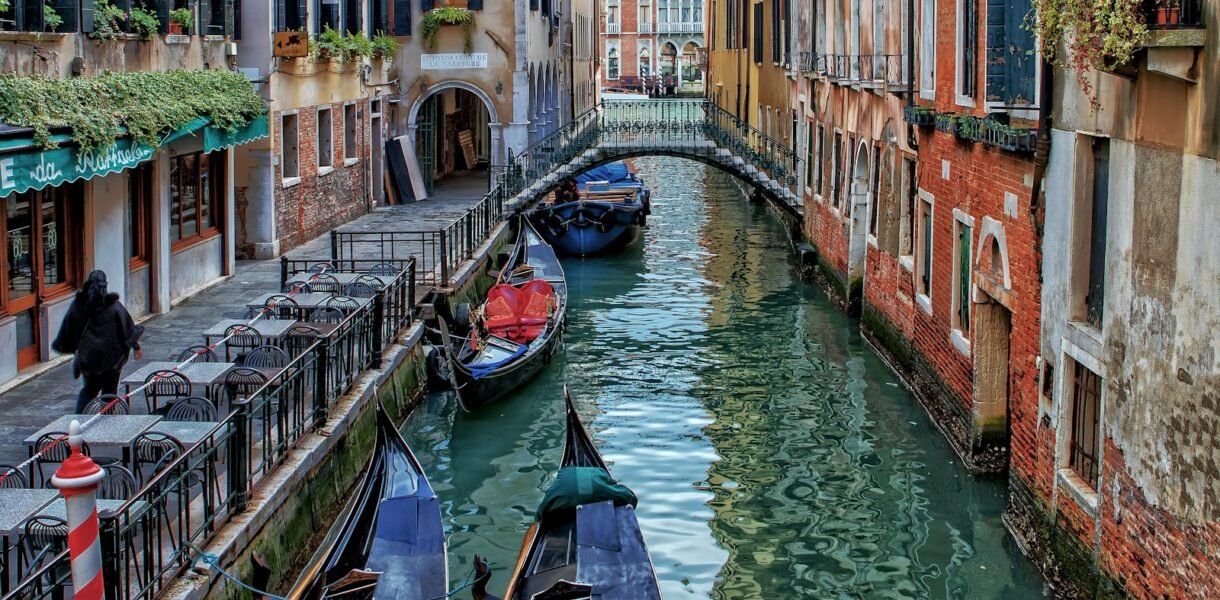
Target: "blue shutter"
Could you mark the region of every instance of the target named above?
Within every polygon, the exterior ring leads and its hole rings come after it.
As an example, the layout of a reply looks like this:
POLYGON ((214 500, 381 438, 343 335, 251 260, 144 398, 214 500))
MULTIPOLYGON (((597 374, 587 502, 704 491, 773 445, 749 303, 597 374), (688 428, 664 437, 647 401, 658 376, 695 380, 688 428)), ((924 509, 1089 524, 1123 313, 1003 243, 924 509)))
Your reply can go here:
POLYGON ((1030 106, 1036 102, 1036 84, 1037 66, 1036 43, 1033 33, 1025 28, 1026 16, 1032 17, 1031 0, 987 0, 987 44, 986 93, 987 101, 1013 107, 1030 106))
POLYGON ((432 10, 434 7, 434 0, 421 0, 420 4, 421 12, 426 12, 432 10))
POLYGON ((398 36, 408 36, 412 34, 412 23, 411 0, 392 0, 392 29, 391 34, 398 36))
POLYGON ((483 0, 468 0, 468 10, 483 10, 483 0))

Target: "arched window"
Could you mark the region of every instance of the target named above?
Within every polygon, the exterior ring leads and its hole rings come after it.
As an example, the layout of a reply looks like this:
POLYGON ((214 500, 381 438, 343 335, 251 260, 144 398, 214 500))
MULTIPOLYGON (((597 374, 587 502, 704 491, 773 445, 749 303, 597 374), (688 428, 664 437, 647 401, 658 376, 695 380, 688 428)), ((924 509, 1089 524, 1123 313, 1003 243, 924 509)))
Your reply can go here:
POLYGON ((613 48, 608 50, 607 73, 607 78, 611 80, 617 80, 619 77, 619 54, 617 49, 613 48))
POLYGON ((639 53, 639 75, 642 79, 650 76, 650 54, 647 48, 642 48, 639 53))
POLYGON ((660 66, 661 70, 661 75, 668 76, 672 76, 676 74, 677 68, 677 48, 671 43, 667 42, 662 49, 662 57, 660 66))

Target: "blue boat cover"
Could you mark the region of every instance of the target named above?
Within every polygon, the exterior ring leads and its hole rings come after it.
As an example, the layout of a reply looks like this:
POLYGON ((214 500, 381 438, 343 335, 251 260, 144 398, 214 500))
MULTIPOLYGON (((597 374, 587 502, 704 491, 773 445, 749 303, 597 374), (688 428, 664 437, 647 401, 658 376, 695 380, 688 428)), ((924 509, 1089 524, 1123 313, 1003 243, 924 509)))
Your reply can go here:
POLYGON ((525 344, 520 344, 512 355, 502 360, 492 363, 468 365, 467 366, 473 379, 480 379, 492 375, 495 371, 520 357, 525 354, 529 346, 525 344))
POLYGON ((606 181, 613 183, 627 180, 631 174, 624 162, 616 162, 596 167, 576 176, 575 179, 578 185, 583 185, 591 181, 606 181))

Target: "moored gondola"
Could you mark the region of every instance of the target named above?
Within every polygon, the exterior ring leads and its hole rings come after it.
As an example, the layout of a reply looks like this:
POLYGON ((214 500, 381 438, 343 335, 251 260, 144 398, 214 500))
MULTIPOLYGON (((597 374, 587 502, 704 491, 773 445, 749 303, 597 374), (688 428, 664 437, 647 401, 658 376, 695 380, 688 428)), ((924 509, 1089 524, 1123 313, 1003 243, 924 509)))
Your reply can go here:
POLYGON ((428 600, 448 594, 448 578, 444 536, 439 502, 417 460, 379 403, 376 409, 377 439, 373 456, 358 488, 309 564, 286 597, 290 600, 317 600, 327 598, 350 600, 428 600))
POLYGON ((530 212, 529 217, 543 237, 561 253, 574 256, 586 256, 612 252, 629 246, 639 239, 641 230, 650 211, 650 191, 628 168, 625 163, 619 162, 595 168, 568 181, 566 185, 530 212))
POLYGON ((456 323, 457 331, 451 332, 447 323, 441 319, 442 342, 447 354, 447 375, 464 410, 471 411, 499 399, 530 380, 548 363, 558 347, 565 321, 568 292, 563 270, 554 251, 526 219, 519 219, 517 240, 493 287, 487 293, 486 301, 463 322, 456 323))
MULTIPOLYGON (((601 600, 652 600, 661 598, 658 582, 634 510, 636 499, 631 490, 614 481, 579 417, 565 388, 567 434, 561 467, 556 480, 546 494, 537 512, 537 520, 527 532, 504 598, 509 600, 597 598, 601 600)), ((472 589, 476 600, 491 598, 484 592, 489 576, 486 564, 476 557, 476 584, 472 589)))

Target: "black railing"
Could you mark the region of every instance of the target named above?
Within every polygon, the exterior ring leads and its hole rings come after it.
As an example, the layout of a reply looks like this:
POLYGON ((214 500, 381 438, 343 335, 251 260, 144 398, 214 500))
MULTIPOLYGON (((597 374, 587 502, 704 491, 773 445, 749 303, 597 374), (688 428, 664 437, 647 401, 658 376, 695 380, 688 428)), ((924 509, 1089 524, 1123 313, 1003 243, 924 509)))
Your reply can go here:
POLYGON ((1165 29, 1198 28, 1203 26, 1203 0, 1144 0, 1141 10, 1147 25, 1150 29, 1165 29))

